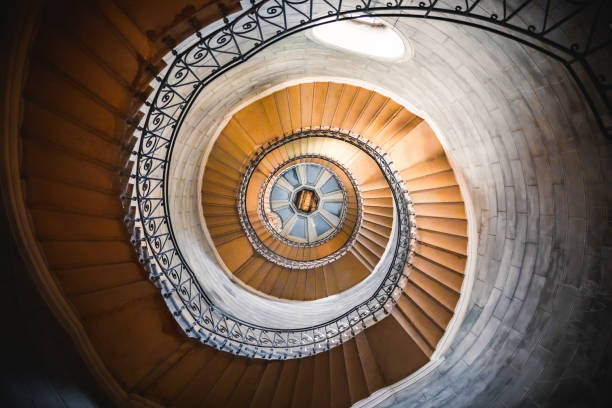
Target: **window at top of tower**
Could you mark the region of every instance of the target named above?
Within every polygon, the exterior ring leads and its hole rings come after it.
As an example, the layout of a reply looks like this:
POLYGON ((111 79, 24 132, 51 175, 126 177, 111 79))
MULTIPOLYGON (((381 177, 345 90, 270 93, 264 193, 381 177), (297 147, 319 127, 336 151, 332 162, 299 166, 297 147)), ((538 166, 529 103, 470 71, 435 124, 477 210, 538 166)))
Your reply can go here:
POLYGON ((383 60, 396 60, 402 58, 406 53, 408 45, 393 28, 386 23, 379 19, 374 17, 363 17, 353 20, 343 20, 314 27, 311 31, 311 38, 318 42, 331 47, 383 60))

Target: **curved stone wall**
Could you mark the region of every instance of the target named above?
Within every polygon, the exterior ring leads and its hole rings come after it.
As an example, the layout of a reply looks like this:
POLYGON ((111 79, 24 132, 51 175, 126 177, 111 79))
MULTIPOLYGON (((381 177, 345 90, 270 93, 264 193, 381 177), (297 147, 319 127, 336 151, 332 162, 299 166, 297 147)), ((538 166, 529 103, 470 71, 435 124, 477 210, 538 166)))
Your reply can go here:
POLYGON ((463 177, 471 198, 470 232, 477 234, 477 240, 471 239, 475 278, 464 321, 440 364, 428 372, 375 394, 363 404, 441 406, 452 402, 452 406, 511 406, 548 401, 562 379, 580 378, 591 382, 593 374, 587 369, 601 360, 611 334, 610 309, 610 228, 609 224, 611 160, 609 142, 600 134, 577 87, 561 65, 542 54, 504 38, 483 31, 442 22, 402 19, 392 22, 412 42, 415 58, 399 63, 384 63, 330 50, 298 34, 281 41, 214 81, 200 97, 184 126, 173 160, 171 196, 187 198, 185 208, 173 208, 173 221, 204 243, 201 226, 190 221, 200 213, 198 195, 203 155, 215 133, 234 110, 267 90, 311 78, 333 79, 367 86, 393 97, 424 118, 438 134, 456 173, 463 177), (231 84, 232 94, 225 92, 231 84))

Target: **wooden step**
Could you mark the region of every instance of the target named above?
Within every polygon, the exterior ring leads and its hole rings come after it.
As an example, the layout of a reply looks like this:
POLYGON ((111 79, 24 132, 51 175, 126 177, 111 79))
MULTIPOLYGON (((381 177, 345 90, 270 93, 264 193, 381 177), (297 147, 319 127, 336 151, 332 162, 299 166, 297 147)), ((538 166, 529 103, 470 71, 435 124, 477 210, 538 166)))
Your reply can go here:
POLYGON ((401 170, 400 172, 403 179, 407 181, 442 172, 447 171, 451 169, 450 165, 448 162, 446 155, 437 157, 431 160, 421 162, 412 166, 401 170))
POLYGON ((259 359, 249 359, 248 364, 240 379, 236 382, 235 387, 227 404, 227 408, 242 408, 248 406, 254 395, 268 363, 267 361, 259 359))
POLYGON ((390 227, 373 222, 374 221, 366 220, 365 217, 362 223, 362 227, 377 234, 378 236, 383 237, 389 237, 391 233, 392 229, 390 227))
POLYGON ((465 238, 438 232, 423 230, 419 229, 417 232, 417 236, 418 240, 430 245, 444 249, 462 255, 467 256, 467 239, 465 238))
POLYGON ((384 380, 374 354, 368 342, 366 334, 362 332, 358 334, 354 337, 355 342, 363 375, 365 380, 368 392, 368 395, 383 387, 384 385, 384 380))
POLYGON ((284 290, 290 275, 293 271, 286 268, 282 268, 273 285, 270 291, 266 292, 273 296, 281 298, 284 290))
POLYGON ((368 266, 370 270, 373 270, 376 265, 377 265, 380 258, 377 254, 374 253, 357 240, 354 245, 351 251, 358 254, 362 259, 366 261, 366 265, 368 266))
POLYGON ((263 258, 257 254, 253 254, 250 258, 234 271, 234 275, 239 279, 246 283, 250 281, 256 273, 258 273, 263 266, 267 261, 263 258))
POLYGON ((421 310, 425 311, 430 318, 442 329, 444 330, 452 317, 452 313, 442 305, 420 288, 417 286, 409 282, 404 289, 405 295, 418 305, 421 310))
POLYGON ((371 253, 376 256, 378 263, 383 254, 385 249, 385 245, 382 245, 375 241, 370 239, 364 234, 360 233, 357 239, 357 242, 364 246, 371 253))
POLYGON ((350 252, 355 258, 359 260, 359 261, 363 266, 365 268, 370 272, 372 272, 374 268, 374 266, 362 255, 360 251, 354 248, 352 248, 350 252))
POLYGON ((24 173, 27 178, 36 177, 40 179, 56 181, 78 187, 109 193, 117 192, 118 182, 117 172, 95 164, 83 159, 73 157, 60 151, 54 151, 26 139, 23 144, 23 164, 24 173))
POLYGON ((457 272, 463 274, 465 269, 466 261, 466 257, 461 255, 446 251, 445 250, 421 243, 417 242, 415 246, 415 252, 422 256, 457 272))
POLYGON ((166 404, 176 399, 181 392, 188 387, 197 376, 219 352, 211 348, 200 347, 196 347, 180 359, 164 373, 152 384, 148 388, 145 392, 145 395, 151 393, 166 404))
POLYGON ((296 286, 298 285, 298 281, 300 277, 300 274, 298 270, 288 270, 286 276, 287 274, 287 280, 279 297, 287 299, 292 299, 296 292, 296 286))
POLYGON ((246 284, 254 288, 258 288, 262 283, 274 267, 275 265, 269 262, 264 261, 262 265, 252 276, 249 280, 245 281, 246 284))
POLYGON ((343 347, 339 346, 334 348, 333 348, 328 352, 329 356, 330 384, 330 407, 347 407, 351 405, 351 401, 346 369, 344 362, 344 356, 343 347))
POLYGON ((204 206, 209 205, 214 205, 232 207, 236 207, 236 198, 232 195, 225 195, 217 193, 210 193, 206 192, 202 196, 202 203, 204 206))
POLYGON ((181 392, 172 401, 172 405, 182 407, 191 407, 200 404, 203 398, 209 393, 216 383, 220 376, 222 376, 225 370, 230 364, 233 359, 232 355, 228 353, 217 352, 213 357, 206 365, 203 369, 199 370, 195 376, 181 392))
POLYGON ((444 154, 444 151, 434 132, 426 122, 422 121, 412 129, 392 147, 386 149, 395 167, 399 170, 413 166, 424 161, 434 159, 444 154))
POLYGON ((402 139, 406 137, 423 122, 423 119, 406 110, 403 110, 389 127, 388 129, 388 133, 384 135, 380 139, 382 150, 389 151, 395 147, 402 139))
POLYGON ((363 199, 378 198, 391 198, 392 194, 391 190, 387 187, 382 187, 384 188, 373 189, 365 191, 362 191, 361 194, 363 199))
POLYGON ((66 184, 60 181, 48 180, 43 178, 29 177, 25 183, 26 193, 26 199, 30 209, 52 209, 68 211, 78 214, 97 216, 97 215, 111 217, 123 217, 123 212, 116 194, 108 193, 89 189, 85 187, 66 184))
POLYGON ((314 369, 312 393, 312 408, 321 407, 329 407, 331 404, 331 392, 332 392, 330 368, 330 353, 327 352, 321 353, 314 356, 314 369))
POLYGON ((291 400, 291 408, 310 408, 312 403, 313 389, 314 375, 315 361, 314 357, 298 359, 298 365, 299 365, 296 377, 291 400))
POLYGON ((422 216, 416 216, 416 224, 419 229, 430 230, 436 232, 440 232, 448 234, 461 236, 467 238, 467 220, 432 217, 422 216))
POLYGON ((391 207, 377 207, 365 206, 364 204, 363 208, 364 214, 372 215, 376 215, 386 217, 392 219, 393 217, 393 208, 391 207))
POLYGON ((248 359, 244 358, 234 358, 229 365, 219 377, 214 386, 202 401, 201 406, 216 408, 224 408, 232 396, 232 395, 248 364, 248 359))
MULTIPOLYGON (((335 262, 326 266, 326 270, 330 270, 333 271, 333 277, 332 279, 335 283, 338 291, 343 291, 353 286, 364 279, 369 275, 370 271, 351 251, 335 262)), ((329 277, 329 272, 326 278, 327 280, 329 277)))
POLYGON ((437 203, 448 202, 463 202, 463 200, 459 186, 452 186, 448 187, 434 188, 426 190, 415 191, 410 194, 410 197, 415 204, 437 203))
POLYGON ((351 404, 353 404, 362 399, 367 397, 369 393, 364 375, 362 369, 357 346, 354 338, 353 338, 343 344, 342 348, 344 355, 344 359, 349 392, 351 404))
POLYGON ((36 209, 32 209, 30 213, 34 222, 39 240, 44 241, 54 240, 65 241, 74 241, 79 240, 83 241, 98 240, 127 240, 127 233, 124 225, 120 218, 112 218, 97 216, 75 214, 56 210, 36 209))
POLYGON ((370 231, 369 229, 364 226, 360 231, 359 234, 364 237, 373 242, 377 245, 384 250, 385 246, 386 247, 389 240, 389 236, 382 236, 375 232, 370 231))
POLYGON ((391 314, 396 321, 417 345, 420 349, 428 358, 432 355, 434 350, 427 341, 422 335, 416 328, 413 323, 408 320, 408 319, 400 309, 396 307, 393 310, 391 314))
POLYGON ((93 266, 56 270, 55 272, 62 286, 64 292, 68 297, 120 286, 130 283, 145 280, 146 275, 141 266, 136 262, 132 260, 131 261, 107 264, 101 264, 93 266))
POLYGON ((410 268, 409 280, 435 299, 441 304, 445 306, 449 311, 453 312, 457 303, 459 296, 456 292, 428 276, 415 268, 410 268))
POLYGON ((463 280, 463 275, 432 262, 422 257, 417 254, 413 259, 413 266, 437 281, 454 290, 455 292, 460 293, 463 280))
POLYGON ((448 170, 430 175, 405 181, 405 188, 412 194, 417 191, 429 190, 453 186, 457 185, 456 179, 452 170, 448 170))
POLYGON ((444 218, 461 219, 466 219, 465 207, 462 201, 461 203, 446 203, 424 204, 413 204, 414 211, 417 216, 424 216, 444 218))
MULTIPOLYGON (((365 332, 370 346, 381 370, 386 385, 392 384, 400 380, 405 378, 417 370, 429 361, 429 357, 421 350, 417 344, 398 322, 398 321, 391 316, 380 321, 376 324, 368 328, 365 332)), ((397 307, 392 310, 398 310, 397 307)))
POLYGON ((126 241, 48 241, 40 243, 45 253, 49 267, 53 270, 59 269, 80 268, 112 263, 119 263, 130 262, 134 260, 133 247, 126 241), (67 258, 66 254, 71 254, 67 258))
POLYGON ((383 197, 379 198, 364 198, 363 203, 365 208, 366 207, 383 207, 392 208, 394 204, 392 198, 390 197, 383 197))
POLYGON ((282 408, 290 406, 292 398, 299 365, 299 360, 293 359, 291 360, 284 361, 282 369, 276 385, 276 388, 271 402, 270 407, 275 407, 282 408))
POLYGON ((398 307, 406 317, 426 340, 432 349, 435 349, 438 342, 443 334, 443 330, 420 309, 415 303, 405 296, 401 296, 398 300, 398 307))
POLYGON ((269 407, 271 403, 285 361, 269 361, 259 379, 256 390, 248 406, 252 408, 269 407))

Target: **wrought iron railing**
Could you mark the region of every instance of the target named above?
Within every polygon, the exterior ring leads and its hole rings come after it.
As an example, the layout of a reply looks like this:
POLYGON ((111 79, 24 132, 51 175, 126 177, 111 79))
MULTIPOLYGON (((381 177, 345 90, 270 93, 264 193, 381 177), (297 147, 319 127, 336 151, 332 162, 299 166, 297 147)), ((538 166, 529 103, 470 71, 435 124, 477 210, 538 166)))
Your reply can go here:
POLYGON ((389 310, 393 297, 401 288, 402 276, 408 257, 413 226, 410 220, 410 204, 401 183, 380 152, 366 141, 356 138, 351 139, 377 162, 390 185, 396 205, 399 226, 392 262, 383 282, 373 296, 325 324, 293 330, 279 330, 255 325, 236 319, 215 307, 196 279, 177 246, 169 210, 167 179, 175 140, 186 113, 208 83, 268 46, 292 34, 314 26, 342 19, 351 19, 367 16, 418 18, 452 22, 482 29, 507 37, 534 48, 563 63, 576 81, 593 111, 600 127, 605 131, 610 130, 604 118, 610 111, 609 87, 604 76, 597 72, 597 62, 602 53, 609 52, 611 42, 609 14, 610 4, 605 0, 524 0, 516 1, 446 0, 411 1, 393 0, 388 2, 327 0, 269 0, 261 2, 206 36, 196 32, 198 40, 182 52, 172 51, 174 58, 162 77, 157 78, 156 92, 147 103, 148 110, 142 125, 138 127, 134 167, 129 169, 130 181, 124 197, 130 203, 126 220, 143 263, 159 286, 170 308, 185 331, 205 343, 242 355, 266 358, 290 358, 313 354, 338 344, 389 310), (580 23, 586 30, 586 36, 577 36, 565 28, 580 23))

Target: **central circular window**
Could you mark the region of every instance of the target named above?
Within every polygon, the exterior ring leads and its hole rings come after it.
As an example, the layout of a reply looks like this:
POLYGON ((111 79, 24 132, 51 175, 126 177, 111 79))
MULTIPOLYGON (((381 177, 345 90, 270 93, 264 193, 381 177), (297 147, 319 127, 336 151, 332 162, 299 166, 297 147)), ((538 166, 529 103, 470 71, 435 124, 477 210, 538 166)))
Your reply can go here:
POLYGON ((298 191, 294 199, 294 204, 298 211, 309 214, 316 210, 318 206, 319 200, 317 193, 313 190, 309 188, 305 188, 298 191))
POLYGON ((316 245, 337 232, 342 227, 347 205, 345 188, 336 174, 329 168, 321 164, 309 162, 302 162, 282 169, 272 181, 267 198, 264 213, 272 227, 278 235, 289 241, 299 244, 316 245))

